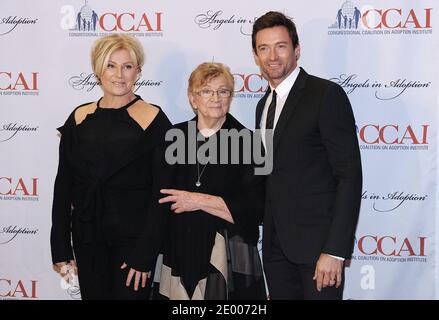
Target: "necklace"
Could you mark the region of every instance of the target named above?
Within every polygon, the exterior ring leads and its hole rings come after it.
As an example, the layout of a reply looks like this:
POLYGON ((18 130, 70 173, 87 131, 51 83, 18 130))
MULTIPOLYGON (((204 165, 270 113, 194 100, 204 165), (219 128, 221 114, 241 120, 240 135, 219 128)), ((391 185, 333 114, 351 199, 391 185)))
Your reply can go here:
POLYGON ((200 165, 198 161, 198 139, 197 142, 197 150, 196 154, 197 170, 197 179, 195 183, 196 188, 201 186, 201 177, 205 170, 208 164, 210 159, 210 154, 209 156, 206 163, 203 167, 200 174, 200 165))
POLYGON ((196 183, 195 182, 196 187, 200 187, 201 186, 201 182, 200 180, 203 173, 206 168, 208 163, 206 163, 202 169, 201 173, 200 175, 199 164, 197 160, 197 169, 198 177, 196 183))

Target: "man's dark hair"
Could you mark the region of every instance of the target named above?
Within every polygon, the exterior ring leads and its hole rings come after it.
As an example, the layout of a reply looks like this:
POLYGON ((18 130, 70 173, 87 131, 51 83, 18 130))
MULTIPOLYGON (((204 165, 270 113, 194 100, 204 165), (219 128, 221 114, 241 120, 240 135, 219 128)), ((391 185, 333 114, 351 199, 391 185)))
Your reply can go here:
POLYGON ((260 17, 255 21, 253 25, 252 36, 252 46, 255 53, 256 53, 256 33, 264 29, 279 26, 283 26, 287 29, 291 39, 294 49, 299 44, 299 40, 295 24, 290 18, 286 16, 282 13, 274 11, 269 11, 260 17))

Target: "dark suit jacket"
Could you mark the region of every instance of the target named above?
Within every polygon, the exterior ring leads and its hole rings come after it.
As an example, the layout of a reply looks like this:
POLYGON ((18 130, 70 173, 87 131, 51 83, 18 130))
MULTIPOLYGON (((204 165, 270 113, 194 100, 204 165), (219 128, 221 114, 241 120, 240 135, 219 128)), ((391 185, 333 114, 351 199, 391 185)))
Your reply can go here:
MULTIPOLYGON (((321 252, 350 259, 353 247, 355 231, 359 213, 362 185, 362 175, 360 155, 355 127, 355 121, 350 103, 344 90, 338 84, 307 74, 302 68, 289 94, 275 129, 273 145, 273 171, 267 178, 263 241, 264 258, 270 256, 273 227, 275 230, 283 251, 289 260, 296 263, 315 263, 321 252)), ((256 111, 256 127, 259 128, 262 113, 268 93, 258 103, 256 111)))

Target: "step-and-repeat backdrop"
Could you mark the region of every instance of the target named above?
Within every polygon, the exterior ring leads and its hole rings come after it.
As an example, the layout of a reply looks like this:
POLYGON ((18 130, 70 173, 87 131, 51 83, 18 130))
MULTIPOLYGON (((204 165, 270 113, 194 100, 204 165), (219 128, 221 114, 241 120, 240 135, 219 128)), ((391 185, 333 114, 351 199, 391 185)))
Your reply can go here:
POLYGON ((174 124, 193 117, 186 94, 188 76, 199 63, 206 61, 220 61, 230 66, 236 81, 235 94, 231 112, 246 126, 254 128, 255 107, 267 86, 253 60, 250 35, 255 18, 270 10, 283 11, 297 23, 302 51, 300 64, 307 72, 338 82, 347 92, 354 109, 364 171, 363 197, 354 254, 346 273, 345 299, 438 299, 437 216, 437 130, 439 43, 438 1, 432 0, 350 0, 207 1, 137 0, 128 1, 106 0, 2 0, 0 14, 0 299, 80 299, 77 281, 67 284, 52 270, 49 243, 53 186, 57 166, 59 137, 56 130, 65 120, 75 106, 98 99, 102 94, 90 67, 90 46, 99 37, 116 31, 137 36, 145 48, 146 60, 141 79, 136 83, 136 92, 146 100, 161 106, 174 124))

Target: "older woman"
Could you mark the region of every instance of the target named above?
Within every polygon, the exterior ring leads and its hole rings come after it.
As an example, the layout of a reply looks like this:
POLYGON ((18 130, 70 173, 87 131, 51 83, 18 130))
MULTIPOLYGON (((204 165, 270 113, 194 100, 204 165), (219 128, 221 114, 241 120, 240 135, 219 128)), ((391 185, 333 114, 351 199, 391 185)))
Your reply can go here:
POLYGON ((60 131, 59 165, 55 183, 52 218, 51 245, 54 268, 64 274, 77 266, 82 299, 145 299, 149 296, 147 283, 151 262, 146 262, 138 252, 138 242, 144 231, 148 213, 155 204, 150 201, 154 187, 155 158, 166 131, 172 125, 159 107, 146 102, 133 92, 134 85, 139 77, 144 60, 144 54, 140 43, 131 36, 115 34, 98 39, 94 44, 91 54, 93 70, 100 83, 104 95, 98 101, 84 104, 76 108, 70 115, 60 131), (135 285, 134 290, 128 286, 133 277, 140 280, 135 285))
POLYGON ((169 167, 171 177, 168 188, 161 190, 165 196, 158 201, 171 210, 169 217, 169 231, 165 242, 159 292, 168 299, 265 299, 266 295, 260 259, 257 249, 259 229, 263 213, 264 193, 263 177, 254 175, 254 166, 251 161, 243 161, 251 152, 251 140, 240 141, 238 148, 232 148, 233 144, 221 145, 220 133, 240 133, 252 137, 251 132, 242 125, 229 113, 234 87, 234 80, 228 67, 220 63, 203 63, 194 70, 189 78, 188 99, 197 116, 190 121, 176 125, 174 129, 183 133, 188 146, 183 157, 186 161, 169 167), (192 128, 196 131, 198 138, 190 132, 192 128), (193 163, 188 159, 196 159, 193 163))

